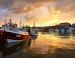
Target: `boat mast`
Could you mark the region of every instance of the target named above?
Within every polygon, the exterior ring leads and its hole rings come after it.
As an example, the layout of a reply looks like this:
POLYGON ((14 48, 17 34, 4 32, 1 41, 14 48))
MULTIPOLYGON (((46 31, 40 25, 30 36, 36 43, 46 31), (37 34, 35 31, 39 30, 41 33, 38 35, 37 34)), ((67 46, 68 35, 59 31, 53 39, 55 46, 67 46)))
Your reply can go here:
POLYGON ((20 29, 22 26, 22 21, 20 21, 20 29))
POLYGON ((10 19, 9 21, 10 25, 12 23, 12 19, 10 19))
POLYGON ((7 19, 5 19, 4 22, 4 24, 7 24, 7 19))
POLYGON ((32 27, 35 27, 35 18, 34 21, 34 26, 32 27))

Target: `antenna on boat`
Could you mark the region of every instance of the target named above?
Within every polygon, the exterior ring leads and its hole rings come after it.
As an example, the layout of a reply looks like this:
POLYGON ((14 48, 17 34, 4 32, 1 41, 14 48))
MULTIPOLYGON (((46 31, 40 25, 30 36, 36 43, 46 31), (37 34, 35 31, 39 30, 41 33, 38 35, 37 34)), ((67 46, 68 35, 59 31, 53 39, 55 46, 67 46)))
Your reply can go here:
POLYGON ((34 26, 32 27, 35 27, 35 18, 34 21, 34 26))
POLYGON ((22 27, 22 21, 20 21, 20 27, 22 27))
POLYGON ((7 24, 7 19, 5 19, 4 22, 4 24, 7 24))
POLYGON ((12 23, 12 19, 9 19, 9 24, 11 24, 12 23))

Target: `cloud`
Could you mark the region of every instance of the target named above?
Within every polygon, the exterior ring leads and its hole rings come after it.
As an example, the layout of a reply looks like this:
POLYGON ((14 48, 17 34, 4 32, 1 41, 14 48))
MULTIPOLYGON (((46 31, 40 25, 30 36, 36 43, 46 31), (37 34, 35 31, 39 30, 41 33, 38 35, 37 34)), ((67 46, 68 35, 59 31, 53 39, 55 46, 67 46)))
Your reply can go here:
MULTIPOLYGON (((37 15, 37 19, 40 23, 41 20, 41 22, 46 19, 48 16, 48 20, 47 21, 51 19, 52 20, 55 20, 55 17, 54 19, 53 17, 56 15, 57 17, 56 18, 58 19, 60 19, 61 22, 62 18, 63 19, 67 21, 70 20, 68 21, 72 21, 70 19, 74 20, 75 18, 75 0, 0 0, 0 15, 4 16, 2 15, 6 16, 6 14, 9 18, 11 16, 12 17, 16 17, 16 16, 20 18, 21 19, 22 18, 23 19, 27 19, 29 21, 34 20, 32 19, 36 18, 37 15), (43 18, 44 16, 45 18, 45 19, 43 18), (48 8, 49 6, 49 10, 48 8), (53 16, 52 18, 51 16, 52 16, 53 16), (48 12, 45 12, 46 11, 48 12)), ((57 20, 58 22, 60 20, 57 20)), ((54 22, 56 21, 52 21, 54 22)))
POLYGON ((0 6, 5 7, 5 8, 10 6, 13 2, 12 0, 0 0, 0 6))
POLYGON ((44 4, 48 3, 49 4, 49 2, 53 2, 51 3, 50 4, 51 6, 49 7, 54 7, 55 9, 67 12, 72 11, 74 11, 75 9, 75 0, 0 0, 0 7, 4 7, 10 9, 10 11, 13 11, 13 13, 20 13, 32 11, 34 9, 44 5, 44 4))
POLYGON ((62 11, 68 11, 66 12, 73 11, 75 10, 75 0, 56 0, 54 3, 55 8, 62 11))
POLYGON ((44 3, 49 2, 47 1, 52 1, 50 0, 0 0, 0 6, 7 8, 9 8, 11 12, 12 11, 15 13, 27 12, 35 8, 39 7, 44 3), (25 9, 27 10, 24 10, 25 9))

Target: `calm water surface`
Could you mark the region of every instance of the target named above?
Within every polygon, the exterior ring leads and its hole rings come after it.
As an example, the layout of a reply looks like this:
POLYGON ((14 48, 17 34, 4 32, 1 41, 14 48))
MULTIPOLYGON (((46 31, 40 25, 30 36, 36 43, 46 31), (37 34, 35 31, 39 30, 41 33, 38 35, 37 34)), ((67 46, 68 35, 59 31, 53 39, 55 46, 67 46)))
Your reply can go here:
POLYGON ((6 58, 75 58, 75 39, 74 35, 70 34, 60 34, 50 33, 52 34, 48 33, 39 33, 37 38, 32 38, 31 43, 29 47, 26 47, 24 44, 23 47, 21 49, 17 49, 20 47, 14 48, 16 49, 13 54, 11 51, 13 50, 10 50, 11 54, 6 55, 6 58))

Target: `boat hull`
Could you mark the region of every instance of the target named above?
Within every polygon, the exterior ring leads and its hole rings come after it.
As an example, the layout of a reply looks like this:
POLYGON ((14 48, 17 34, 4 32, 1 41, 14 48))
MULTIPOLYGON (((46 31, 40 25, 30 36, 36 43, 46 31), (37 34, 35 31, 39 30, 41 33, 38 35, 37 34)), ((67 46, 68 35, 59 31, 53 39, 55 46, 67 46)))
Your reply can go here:
POLYGON ((27 40, 31 39, 30 35, 26 35, 13 33, 9 32, 5 32, 5 35, 7 39, 11 39, 18 40, 27 40))
POLYGON ((31 36, 29 35, 24 35, 26 34, 22 35, 24 34, 19 34, 10 32, 4 31, 0 31, 0 43, 3 44, 1 43, 6 43, 7 39, 15 40, 18 41, 18 40, 23 41, 27 41, 31 40, 31 36))

